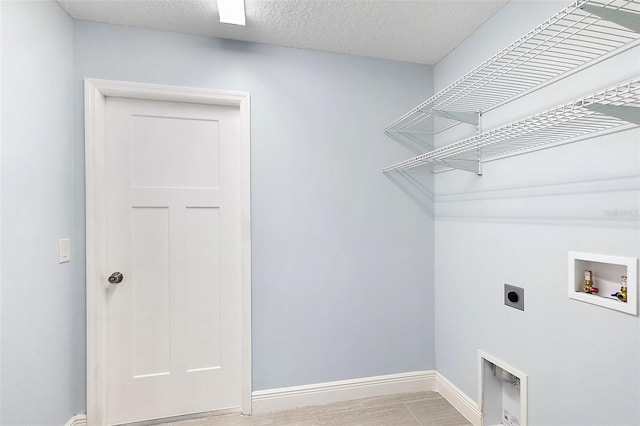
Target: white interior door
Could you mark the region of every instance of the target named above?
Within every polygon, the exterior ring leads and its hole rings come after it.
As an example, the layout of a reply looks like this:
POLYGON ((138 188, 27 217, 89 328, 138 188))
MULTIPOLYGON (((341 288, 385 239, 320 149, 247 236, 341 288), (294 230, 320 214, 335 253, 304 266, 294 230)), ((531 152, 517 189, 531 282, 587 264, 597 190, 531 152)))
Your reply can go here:
POLYGON ((241 258, 240 117, 239 108, 176 102, 166 102, 108 97, 106 101, 105 153, 106 187, 106 264, 109 273, 121 272, 123 282, 106 285, 107 341, 107 418, 110 425, 222 409, 241 407, 241 258))

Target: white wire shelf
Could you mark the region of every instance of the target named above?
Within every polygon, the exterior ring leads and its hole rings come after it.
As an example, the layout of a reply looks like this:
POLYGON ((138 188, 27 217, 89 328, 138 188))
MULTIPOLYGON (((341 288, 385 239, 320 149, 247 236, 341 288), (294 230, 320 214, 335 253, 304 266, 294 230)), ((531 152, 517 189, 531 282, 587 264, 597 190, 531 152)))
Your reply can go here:
POLYGON ((382 172, 403 171, 426 165, 431 169, 448 168, 467 170, 477 173, 481 172, 481 163, 489 159, 568 140, 627 125, 631 123, 640 126, 640 77, 631 81, 571 102, 550 110, 437 149, 386 168, 382 172))
POLYGON ((590 63, 621 51, 636 44, 640 38, 640 0, 578 0, 573 3, 468 73, 395 121, 385 128, 385 133, 396 140, 405 139, 410 142, 423 142, 427 136, 447 129, 460 122, 477 124, 478 114, 492 109, 507 101, 552 81, 561 76, 586 66, 590 63))

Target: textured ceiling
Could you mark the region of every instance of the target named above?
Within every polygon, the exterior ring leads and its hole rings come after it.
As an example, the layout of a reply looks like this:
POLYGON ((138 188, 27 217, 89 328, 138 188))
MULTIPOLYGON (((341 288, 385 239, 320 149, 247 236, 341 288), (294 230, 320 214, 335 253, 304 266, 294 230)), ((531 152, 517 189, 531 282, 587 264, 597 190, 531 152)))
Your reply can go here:
POLYGON ((246 0, 247 27, 219 23, 216 0, 59 0, 58 2, 73 18, 85 20, 176 32, 197 34, 220 38, 249 41, 283 46, 341 53, 428 64, 436 63, 502 7, 509 0, 368 0, 246 0))

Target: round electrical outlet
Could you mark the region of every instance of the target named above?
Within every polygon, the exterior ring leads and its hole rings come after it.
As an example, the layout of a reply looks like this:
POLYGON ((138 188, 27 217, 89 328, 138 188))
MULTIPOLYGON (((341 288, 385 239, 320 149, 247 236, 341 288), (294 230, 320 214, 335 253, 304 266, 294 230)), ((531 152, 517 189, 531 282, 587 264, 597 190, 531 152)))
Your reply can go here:
POLYGON ((509 292, 508 291, 507 297, 510 302, 514 303, 518 302, 519 298, 517 293, 513 291, 509 292))

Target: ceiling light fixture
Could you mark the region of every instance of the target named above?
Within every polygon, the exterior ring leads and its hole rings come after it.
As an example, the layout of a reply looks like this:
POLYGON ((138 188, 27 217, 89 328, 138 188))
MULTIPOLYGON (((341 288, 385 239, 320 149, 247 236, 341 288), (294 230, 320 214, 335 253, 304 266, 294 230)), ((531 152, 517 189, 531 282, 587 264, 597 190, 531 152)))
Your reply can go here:
POLYGON ((220 21, 222 23, 237 25, 246 25, 245 9, 244 0, 217 0, 217 4, 219 13, 220 21))

